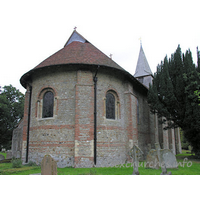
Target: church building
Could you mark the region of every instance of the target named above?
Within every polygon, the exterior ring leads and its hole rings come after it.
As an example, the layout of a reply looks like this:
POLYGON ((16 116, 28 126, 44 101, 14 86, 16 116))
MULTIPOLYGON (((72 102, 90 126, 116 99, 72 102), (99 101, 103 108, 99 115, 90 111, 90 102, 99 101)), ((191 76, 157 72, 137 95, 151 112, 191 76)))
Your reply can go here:
POLYGON ((155 148, 155 143, 160 143, 161 148, 171 149, 174 154, 181 152, 180 135, 178 129, 163 130, 164 125, 159 124, 157 116, 150 113, 147 98, 149 83, 152 83, 153 76, 141 44, 136 70, 134 76, 132 75, 103 53, 75 30, 74 30, 63 48, 23 75, 20 80, 23 87, 26 88, 24 114, 24 118, 13 133, 12 150, 13 156, 21 158, 25 164, 30 161, 40 164, 44 156, 47 154, 51 155, 57 163, 57 167, 98 167, 113 166, 130 161, 129 151, 136 143, 143 152, 143 159, 145 160, 149 150, 155 148))

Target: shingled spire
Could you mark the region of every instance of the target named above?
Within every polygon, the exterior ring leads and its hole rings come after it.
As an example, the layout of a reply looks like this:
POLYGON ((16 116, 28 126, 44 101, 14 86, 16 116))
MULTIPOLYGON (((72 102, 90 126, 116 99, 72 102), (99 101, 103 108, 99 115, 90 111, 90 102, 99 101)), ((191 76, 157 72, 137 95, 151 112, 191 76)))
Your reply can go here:
POLYGON ((149 87, 149 83, 153 82, 152 81, 153 75, 147 60, 143 49, 141 44, 139 55, 137 64, 136 69, 134 76, 136 78, 147 87, 149 87))

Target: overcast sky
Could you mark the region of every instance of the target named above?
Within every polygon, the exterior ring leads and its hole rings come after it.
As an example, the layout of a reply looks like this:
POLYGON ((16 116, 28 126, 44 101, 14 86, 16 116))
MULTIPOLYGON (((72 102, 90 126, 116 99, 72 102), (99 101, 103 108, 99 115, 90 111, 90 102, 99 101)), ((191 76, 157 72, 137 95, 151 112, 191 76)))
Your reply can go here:
POLYGON ((0 23, 1 29, 0 36, 0 86, 11 84, 24 93, 25 89, 20 85, 19 80, 22 75, 33 68, 45 59, 62 48, 70 36, 76 26, 79 33, 100 50, 107 55, 113 54, 112 59, 130 73, 134 75, 140 48, 140 36, 142 40, 142 45, 149 64, 153 73, 156 72, 156 67, 166 55, 170 56, 176 49, 179 43, 183 53, 189 48, 192 52, 194 61, 196 64, 196 47, 200 45, 200 30, 199 1, 197 0, 169 0, 165 1, 159 0, 119 0, 102 0, 98 1, 92 0, 77 0, 66 1, 58 0, 54 1, 48 0, 35 0, 33 1, 21 0, 0 1, 0 23))

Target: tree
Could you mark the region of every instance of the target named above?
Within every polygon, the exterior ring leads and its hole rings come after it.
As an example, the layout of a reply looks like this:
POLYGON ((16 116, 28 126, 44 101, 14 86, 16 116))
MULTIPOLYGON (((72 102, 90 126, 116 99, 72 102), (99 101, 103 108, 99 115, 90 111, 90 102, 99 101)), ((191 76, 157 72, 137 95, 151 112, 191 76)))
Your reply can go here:
POLYGON ((12 136, 12 132, 19 122, 23 117, 24 109, 24 96, 21 92, 11 85, 7 86, 5 86, 3 87, 3 91, 0 91, 0 145, 2 145, 7 148, 10 148, 11 144, 12 136))
POLYGON ((168 128, 178 127, 182 128, 185 137, 192 146, 194 151, 196 155, 200 155, 200 108, 198 100, 198 97, 195 93, 195 91, 200 89, 200 75, 197 70, 193 61, 191 52, 188 49, 185 54, 182 54, 180 46, 177 47, 176 53, 172 54, 170 59, 165 58, 163 62, 157 67, 157 71, 154 76, 153 84, 150 86, 148 94, 148 101, 150 108, 153 113, 158 113, 159 117, 164 116, 168 122, 169 121, 173 123, 169 123, 168 128))
POLYGON ((197 48, 197 71, 200 72, 200 51, 198 50, 198 46, 197 48))

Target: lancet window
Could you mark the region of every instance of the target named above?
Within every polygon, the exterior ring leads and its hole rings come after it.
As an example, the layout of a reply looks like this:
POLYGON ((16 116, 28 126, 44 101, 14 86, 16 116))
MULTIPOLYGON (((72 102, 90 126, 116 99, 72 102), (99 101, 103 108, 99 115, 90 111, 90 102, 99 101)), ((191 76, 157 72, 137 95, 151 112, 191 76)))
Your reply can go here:
POLYGON ((42 117, 44 118, 53 117, 54 100, 54 94, 50 91, 48 91, 44 94, 43 99, 43 108, 42 117))
POLYGON ((115 91, 110 90, 106 93, 105 102, 105 115, 106 119, 119 119, 119 108, 120 106, 118 96, 115 91))
POLYGON ((106 96, 106 118, 109 119, 115 119, 115 96, 111 93, 107 93, 106 96))

